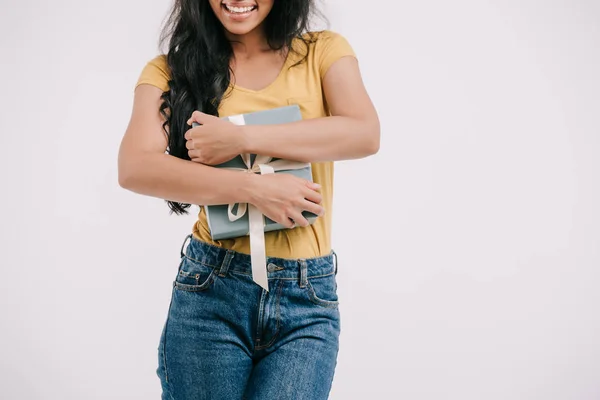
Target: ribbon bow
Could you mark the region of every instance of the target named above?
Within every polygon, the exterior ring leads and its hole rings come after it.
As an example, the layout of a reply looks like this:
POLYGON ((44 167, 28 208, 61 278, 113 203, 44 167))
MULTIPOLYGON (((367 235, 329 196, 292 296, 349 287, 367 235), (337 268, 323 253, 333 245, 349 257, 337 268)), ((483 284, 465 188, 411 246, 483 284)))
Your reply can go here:
MULTIPOLYGON (((284 170, 294 170, 307 168, 311 164, 281 159, 272 160, 274 159, 271 157, 257 155, 253 163, 249 154, 242 154, 241 157, 247 168, 246 169, 234 167, 226 167, 226 169, 236 170, 265 175, 284 170)), ((230 221, 235 221, 241 218, 246 214, 248 207, 248 203, 232 203, 228 205, 228 216, 230 221), (235 206, 237 206, 237 209, 234 213, 235 206)))

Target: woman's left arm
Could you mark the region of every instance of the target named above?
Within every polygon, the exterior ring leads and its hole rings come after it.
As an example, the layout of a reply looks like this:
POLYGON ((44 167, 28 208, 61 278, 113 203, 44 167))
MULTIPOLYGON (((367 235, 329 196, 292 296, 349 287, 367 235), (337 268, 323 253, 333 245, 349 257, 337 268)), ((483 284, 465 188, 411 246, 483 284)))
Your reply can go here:
POLYGON ((361 158, 377 153, 379 149, 380 137, 380 126, 377 113, 363 83, 357 59, 351 56, 345 56, 333 63, 323 78, 323 87, 325 98, 332 116, 274 125, 247 125, 240 128, 245 139, 247 153, 261 154, 304 162, 334 161, 361 158))
POLYGON ((323 91, 331 116, 273 125, 247 125, 239 126, 212 116, 197 112, 188 120, 189 125, 194 121, 205 125, 188 130, 186 134, 190 158, 194 161, 214 165, 232 158, 241 153, 258 154, 304 162, 336 161, 363 158, 378 152, 380 140, 380 126, 377 113, 363 83, 357 59, 352 56, 345 56, 334 62, 323 77, 323 91))

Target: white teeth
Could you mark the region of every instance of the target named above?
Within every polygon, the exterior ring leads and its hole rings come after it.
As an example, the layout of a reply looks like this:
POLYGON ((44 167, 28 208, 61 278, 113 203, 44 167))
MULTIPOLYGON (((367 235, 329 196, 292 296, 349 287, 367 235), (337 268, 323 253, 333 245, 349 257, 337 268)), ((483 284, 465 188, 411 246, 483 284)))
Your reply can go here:
POLYGON ((252 11, 254 8, 254 6, 246 7, 238 7, 232 6, 225 4, 225 6, 227 9, 229 11, 233 13, 246 13, 252 11))

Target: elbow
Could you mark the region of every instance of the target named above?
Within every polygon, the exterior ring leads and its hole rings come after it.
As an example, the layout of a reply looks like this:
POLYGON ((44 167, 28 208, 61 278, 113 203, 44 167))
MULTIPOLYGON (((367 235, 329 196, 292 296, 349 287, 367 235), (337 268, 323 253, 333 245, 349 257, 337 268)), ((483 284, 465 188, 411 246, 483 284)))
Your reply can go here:
POLYGON ((133 176, 132 172, 123 167, 119 166, 118 173, 118 183, 120 187, 126 189, 130 189, 132 184, 133 176))
POLYGON ((379 140, 377 136, 377 138, 367 137, 360 142, 359 147, 355 149, 355 155, 351 158, 356 158, 356 159, 369 157, 375 154, 379 151, 379 140))
POLYGON ((118 183, 120 187, 125 189, 132 190, 132 187, 134 184, 137 173, 135 166, 137 164, 134 160, 129 157, 120 156, 118 162, 118 183))
POLYGON ((365 156, 370 156, 375 154, 379 152, 380 146, 380 128, 378 120, 371 124, 368 128, 368 132, 365 136, 367 139, 364 147, 365 151, 365 156))
POLYGON ((129 174, 125 172, 120 168, 119 167, 118 176, 118 183, 120 187, 125 189, 129 189, 131 185, 131 174, 129 174))
POLYGON ((375 137, 370 140, 367 146, 368 157, 369 156, 374 155, 378 153, 380 148, 380 140, 379 135, 378 133, 375 137))

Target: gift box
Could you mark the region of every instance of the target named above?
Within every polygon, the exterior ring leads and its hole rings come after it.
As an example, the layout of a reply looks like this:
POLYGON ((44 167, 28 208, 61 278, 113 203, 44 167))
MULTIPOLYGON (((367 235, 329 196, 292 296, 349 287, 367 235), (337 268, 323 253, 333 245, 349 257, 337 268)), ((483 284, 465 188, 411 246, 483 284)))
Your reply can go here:
MULTIPOLYGON (((229 239, 249 235, 251 231, 250 224, 250 209, 254 207, 244 203, 230 204, 204 206, 205 213, 211 234, 212 240, 229 239)), ((246 174, 250 171, 256 173, 287 173, 312 181, 311 163, 304 163, 252 154, 241 154, 230 160, 214 167, 236 170, 246 174)), ((237 125, 256 125, 279 124, 301 120, 302 116, 299 107, 294 105, 260 111, 237 115, 223 118, 237 125)), ((263 226, 262 233, 287 228, 259 213, 261 217, 263 226)), ((318 216, 305 210, 302 215, 312 224, 318 216)), ((254 230, 258 229, 258 220, 254 209, 254 230)))

